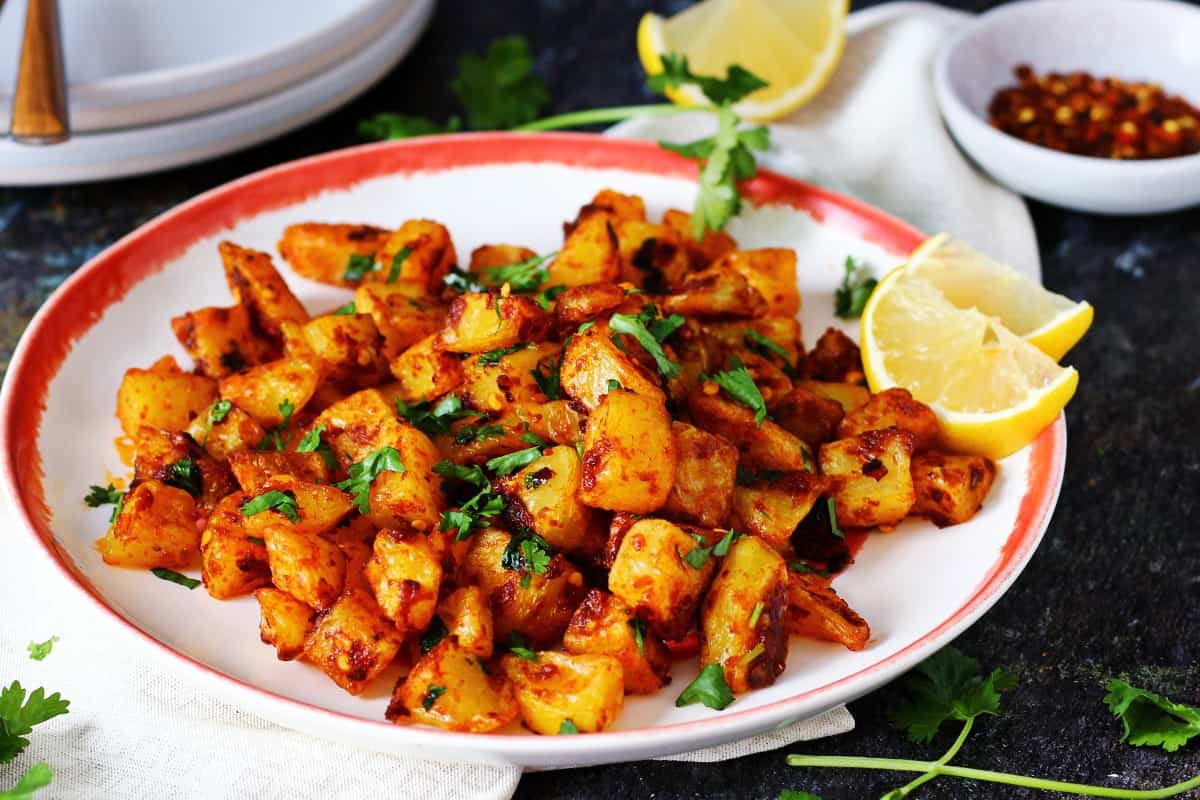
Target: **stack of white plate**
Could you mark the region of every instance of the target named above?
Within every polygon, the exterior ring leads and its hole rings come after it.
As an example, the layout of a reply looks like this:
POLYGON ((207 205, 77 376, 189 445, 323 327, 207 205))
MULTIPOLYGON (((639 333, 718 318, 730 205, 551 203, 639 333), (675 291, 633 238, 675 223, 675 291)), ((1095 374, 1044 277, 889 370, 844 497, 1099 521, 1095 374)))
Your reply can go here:
MULTIPOLYGON (((349 101, 383 76, 411 49, 430 18, 436 0, 75 0, 59 0, 69 92, 71 139, 63 144, 37 147, 0 139, 0 185, 31 185, 88 181, 144 173, 207 159, 261 142, 304 124, 349 101)), ((6 131, 24 19, 25 0, 0 1, 0 54, 12 54, 0 59, 0 131, 6 131)))

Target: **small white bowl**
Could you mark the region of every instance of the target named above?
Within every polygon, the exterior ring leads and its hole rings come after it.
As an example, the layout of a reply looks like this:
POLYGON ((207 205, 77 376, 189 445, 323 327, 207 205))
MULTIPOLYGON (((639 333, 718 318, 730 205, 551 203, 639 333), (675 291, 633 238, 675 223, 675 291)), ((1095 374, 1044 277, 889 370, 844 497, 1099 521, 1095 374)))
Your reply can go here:
POLYGON ((1105 214, 1144 214, 1175 210, 1200 203, 1200 154, 1153 160, 1114 160, 1066 154, 1023 141, 993 128, 987 121, 987 107, 996 90, 1015 83, 1014 66, 1029 63, 1036 72, 1085 70, 1096 76, 1155 82, 1192 103, 1200 105, 1200 7, 1170 0, 1026 0, 997 8, 974 19, 942 46, 936 56, 934 81, 944 121, 962 148, 997 180, 1020 193, 1059 206, 1105 214))

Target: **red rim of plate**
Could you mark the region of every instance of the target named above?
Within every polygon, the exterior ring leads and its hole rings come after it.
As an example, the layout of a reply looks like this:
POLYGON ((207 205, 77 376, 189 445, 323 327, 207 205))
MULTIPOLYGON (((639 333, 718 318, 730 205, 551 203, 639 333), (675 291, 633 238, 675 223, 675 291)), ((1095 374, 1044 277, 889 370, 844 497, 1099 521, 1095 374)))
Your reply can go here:
MULTIPOLYGON (((55 540, 43 491, 44 474, 37 444, 49 386, 73 346, 133 285, 158 272, 199 239, 209 237, 249 216, 294 204, 324 191, 346 189, 368 178, 496 164, 543 163, 694 179, 697 166, 648 142, 570 133, 536 134, 481 133, 379 143, 330 152, 267 169, 206 192, 142 225, 85 264, 55 291, 31 321, 14 354, 0 397, 4 444, 0 451, 0 481, 26 528, 65 578, 105 616, 163 655, 186 667, 191 676, 222 692, 285 704, 279 711, 292 720, 307 715, 329 727, 376 727, 375 736, 506 754, 517 759, 544 756, 592 761, 640 742, 657 750, 644 756, 695 749, 697 742, 728 741, 775 727, 861 696, 951 641, 998 600, 1030 558, 1048 524, 1062 481, 1066 435, 1062 416, 1032 443, 1026 491, 1015 523, 994 565, 966 602, 935 627, 895 653, 848 676, 794 696, 742 711, 734 709, 700 720, 558 740, 552 737, 457 733, 429 728, 405 727, 335 711, 281 695, 227 675, 153 638, 110 606, 55 540), (675 740, 664 748, 663 736, 675 740)), ((780 203, 808 211, 817 220, 871 242, 894 254, 906 254, 925 238, 917 229, 875 208, 815 186, 764 171, 744 185, 745 194, 759 204, 780 203)))

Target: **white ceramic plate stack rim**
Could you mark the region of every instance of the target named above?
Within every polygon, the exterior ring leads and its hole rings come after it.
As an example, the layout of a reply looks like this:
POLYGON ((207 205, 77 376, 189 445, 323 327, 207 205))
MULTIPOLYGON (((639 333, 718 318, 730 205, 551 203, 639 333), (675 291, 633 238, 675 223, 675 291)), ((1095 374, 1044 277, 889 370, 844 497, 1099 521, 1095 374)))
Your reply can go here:
MULTIPOLYGON (((62 145, 35 148, 0 139, 0 185, 35 185, 108 179, 159 170, 207 159, 256 144, 295 128, 351 100, 384 76, 413 46, 430 18, 436 0, 345 0, 336 4, 304 0, 214 0, 198 4, 159 3, 152 0, 113 0, 102 5, 88 0, 60 0, 73 138, 62 145)), ((26 0, 10 0, 0 13, 0 53, 19 53, 26 0)), ((0 61, 0 130, 7 130, 17 59, 0 61)))

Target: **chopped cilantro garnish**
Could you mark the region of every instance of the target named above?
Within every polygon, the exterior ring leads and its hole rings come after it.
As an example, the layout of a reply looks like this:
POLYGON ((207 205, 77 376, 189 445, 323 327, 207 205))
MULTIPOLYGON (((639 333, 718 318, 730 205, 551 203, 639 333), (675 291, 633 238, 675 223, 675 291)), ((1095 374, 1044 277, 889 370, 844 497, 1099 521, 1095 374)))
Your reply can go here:
POLYGON ((354 315, 357 313, 355 301, 351 301, 339 307, 330 313, 333 315, 354 315))
POLYGON ((44 642, 30 642, 27 646, 30 659, 37 661, 43 661, 52 651, 54 644, 59 641, 59 636, 52 636, 44 642))
POLYGON ((297 445, 296 452, 300 453, 315 452, 319 454, 329 469, 334 470, 338 469, 339 463, 330 445, 322 440, 321 435, 326 427, 321 424, 309 430, 297 445))
POLYGON ((543 255, 536 255, 516 263, 486 269, 483 274, 484 281, 491 286, 499 287, 508 284, 512 292, 535 292, 545 283, 549 271, 541 265, 558 254, 554 251, 543 255))
POLYGON ((485 416, 477 411, 465 409, 462 399, 455 395, 450 395, 433 404, 429 402, 407 403, 397 399, 396 404, 398 414, 427 435, 432 436, 450 433, 450 426, 453 421, 470 417, 480 417, 485 416))
POLYGON ((725 77, 697 75, 691 71, 687 56, 673 53, 663 53, 662 58, 663 71, 647 77, 647 85, 655 94, 664 94, 668 88, 679 88, 688 84, 695 85, 715 105, 726 103, 735 103, 757 90, 766 87, 768 83, 739 65, 731 65, 727 68, 725 77))
POLYGON ((210 424, 216 424, 224 420, 233 407, 232 401, 226 399, 222 399, 213 403, 209 408, 207 417, 210 424))
POLYGON ((447 687, 440 685, 435 685, 431 684, 427 688, 426 692, 421 701, 422 707, 426 710, 430 710, 433 706, 437 699, 445 693, 447 687))
POLYGON ((167 469, 167 474, 164 480, 166 484, 186 491, 194 497, 198 497, 202 491, 202 476, 198 465, 190 458, 182 458, 169 465, 167 469))
POLYGON ((510 653, 528 661, 537 662, 538 658, 535 651, 527 647, 524 639, 518 631, 510 631, 503 643, 504 648, 510 653))
POLYGON ((628 624, 632 630, 639 654, 645 656, 645 637, 647 630, 647 625, 645 621, 636 617, 628 620, 628 624))
POLYGON ((406 468, 401 459, 400 453, 394 448, 386 446, 369 453, 363 460, 351 464, 348 471, 349 477, 345 480, 334 484, 336 488, 352 493, 354 497, 354 501, 360 513, 365 514, 370 511, 369 501, 371 484, 383 471, 405 472, 406 468))
POLYGON ((412 253, 412 249, 406 245, 396 252, 393 257, 388 275, 386 279, 386 283, 395 283, 399 278, 404 263, 412 253))
POLYGON ((730 359, 734 368, 701 379, 713 381, 732 397, 755 412, 755 420, 756 426, 760 427, 767 416, 767 411, 765 401, 753 378, 739 357, 735 355, 730 359))
POLYGON ((501 359, 507 356, 527 348, 529 346, 521 343, 512 346, 485 352, 479 355, 477 360, 479 365, 484 366, 494 366, 498 365, 501 359))
POLYGON ((725 678, 724 669, 718 664, 708 664, 700 673, 680 694, 674 704, 678 707, 687 706, 698 702, 714 710, 722 710, 733 702, 734 698, 725 678))
POLYGON ((674 314, 665 319, 655 319, 644 311, 637 316, 626 314, 613 314, 610 321, 610 327, 616 333, 632 336, 654 360, 660 373, 669 380, 678 376, 681 370, 680 364, 669 359, 660 344, 685 322, 682 316, 674 314))
POLYGON ((848 255, 844 263, 844 274, 841 286, 835 292, 835 314, 842 319, 851 319, 860 317, 871 294, 878 282, 870 273, 870 268, 865 264, 848 255))
POLYGON ((242 507, 243 516, 251 516, 270 510, 278 512, 294 523, 300 521, 297 502, 294 493, 289 490, 271 490, 244 503, 242 507))
POLYGON ((551 401, 561 399, 561 379, 560 375, 561 365, 561 357, 547 356, 540 359, 531 373, 541 392, 551 401))
POLYGON ((558 732, 559 735, 572 735, 579 734, 579 731, 575 723, 569 719, 564 719, 561 723, 558 732))
POLYGON ((349 256, 342 278, 346 281, 351 282, 361 281, 367 273, 373 272, 376 268, 376 263, 375 254, 366 255, 354 253, 349 256))
POLYGON ((190 590, 193 590, 201 585, 201 581, 190 578, 174 570, 158 567, 149 570, 157 577, 162 580, 180 585, 190 590))
POLYGON ((427 653, 435 647, 447 636, 448 630, 443 620, 438 616, 434 616, 429 626, 419 640, 420 649, 422 654, 427 653))

